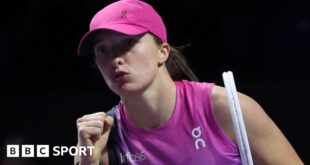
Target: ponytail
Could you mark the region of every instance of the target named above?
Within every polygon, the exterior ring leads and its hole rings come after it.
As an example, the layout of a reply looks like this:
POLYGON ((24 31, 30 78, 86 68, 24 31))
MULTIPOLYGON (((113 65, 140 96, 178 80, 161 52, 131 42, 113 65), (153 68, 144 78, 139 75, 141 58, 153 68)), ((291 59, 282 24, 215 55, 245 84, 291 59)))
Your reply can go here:
MULTIPOLYGON (((199 81, 197 77, 193 72, 190 67, 186 59, 182 53, 178 50, 175 48, 171 46, 171 48, 169 56, 167 61, 166 62, 166 66, 169 73, 171 77, 174 81, 180 80, 199 81)), ((155 41, 158 45, 162 44, 162 42, 158 37, 154 36, 155 41)))
POLYGON ((198 81, 198 79, 191 69, 187 61, 182 53, 175 48, 173 47, 171 47, 171 49, 168 60, 167 59, 166 66, 168 71, 173 80, 185 80, 194 81, 198 81))

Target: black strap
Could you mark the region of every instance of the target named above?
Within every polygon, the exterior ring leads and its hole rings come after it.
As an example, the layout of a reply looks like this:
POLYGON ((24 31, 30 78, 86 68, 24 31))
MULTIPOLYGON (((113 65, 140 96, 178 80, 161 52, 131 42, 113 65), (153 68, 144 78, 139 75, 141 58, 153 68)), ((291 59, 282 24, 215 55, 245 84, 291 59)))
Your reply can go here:
POLYGON ((120 158, 120 156, 119 158, 121 151, 120 153, 119 142, 120 140, 117 132, 118 128, 117 123, 117 119, 115 114, 118 107, 119 106, 115 106, 107 112, 107 116, 108 115, 114 118, 114 122, 111 129, 109 136, 108 143, 107 141, 108 149, 109 165, 121 165, 120 158))
MULTIPOLYGON (((80 165, 80 163, 78 162, 74 165, 80 165)), ((100 161, 99 164, 100 165, 102 165, 100 161)))

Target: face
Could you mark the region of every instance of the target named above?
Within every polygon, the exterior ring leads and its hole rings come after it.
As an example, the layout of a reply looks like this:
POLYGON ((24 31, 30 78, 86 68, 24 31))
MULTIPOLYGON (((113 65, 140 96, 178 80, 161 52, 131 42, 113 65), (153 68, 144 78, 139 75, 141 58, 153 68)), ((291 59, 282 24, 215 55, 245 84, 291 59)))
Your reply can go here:
POLYGON ((119 95, 126 95, 127 93, 143 91, 145 89, 156 79, 162 59, 162 53, 161 46, 156 44, 154 40, 153 36, 147 33, 140 38, 134 39, 115 32, 107 32, 98 34, 96 41, 94 45, 94 49, 96 60, 97 65, 110 89, 115 93, 119 95))

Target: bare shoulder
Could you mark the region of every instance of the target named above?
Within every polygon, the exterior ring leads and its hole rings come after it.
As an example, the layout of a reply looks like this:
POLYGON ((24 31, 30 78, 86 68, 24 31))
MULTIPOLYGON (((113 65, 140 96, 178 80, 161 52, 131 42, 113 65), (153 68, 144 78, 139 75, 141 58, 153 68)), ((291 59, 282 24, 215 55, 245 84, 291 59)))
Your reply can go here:
MULTIPOLYGON (((220 86, 214 86, 212 92, 212 102, 214 107, 212 108, 215 108, 226 111, 229 107, 228 101, 227 98, 227 94, 225 88, 224 88, 220 86)), ((246 106, 242 108, 253 109, 260 111, 262 110, 262 109, 258 103, 255 100, 248 96, 242 93, 238 92, 238 96, 241 106, 246 106)))
MULTIPOLYGON (((262 164, 266 165, 277 164, 303 164, 295 151, 289 142, 277 126, 272 120, 265 112, 261 106, 252 98, 244 94, 239 92, 238 96, 240 103, 241 109, 245 124, 252 154, 255 164, 262 164)), ((229 109, 229 105, 226 92, 224 87, 219 86, 214 86, 212 92, 212 106, 214 113, 215 117, 219 124, 224 130, 231 139, 236 142, 231 118, 229 109)))
MULTIPOLYGON (((229 108, 228 97, 225 88, 224 88, 220 86, 214 86, 212 90, 212 106, 215 117, 219 124, 224 130, 229 137, 236 143, 236 140, 234 132, 233 127, 231 116, 229 108)), ((257 102, 248 96, 239 92, 238 91, 238 96, 243 115, 245 122, 250 121, 256 121, 261 119, 259 118, 267 119, 269 118, 257 102), (256 117, 254 116, 261 113, 261 117, 256 117), (254 117, 256 118, 251 118, 254 117)))

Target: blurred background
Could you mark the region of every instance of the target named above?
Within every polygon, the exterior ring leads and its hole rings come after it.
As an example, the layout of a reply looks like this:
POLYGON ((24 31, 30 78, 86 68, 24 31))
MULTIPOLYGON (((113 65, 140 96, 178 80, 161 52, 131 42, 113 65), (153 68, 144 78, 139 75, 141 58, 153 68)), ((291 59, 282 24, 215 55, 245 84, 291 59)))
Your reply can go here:
MULTIPOLYGON (((92 57, 77 57, 77 43, 88 29, 88 25, 93 15, 113 0, 56 0, 52 1, 42 0, 25 0, 23 1, 1 1, 0 10, 0 120, 0 165, 39 165, 72 164, 73 157, 67 155, 62 157, 6 159, 6 144, 48 144, 52 146, 75 146, 77 139, 77 133, 75 123, 76 119, 85 114, 106 110, 118 103, 119 99, 106 86, 104 81, 96 67, 94 67, 92 57)), ((268 0, 250 1, 240 0, 236 1, 176 0, 159 0, 147 1, 161 14, 167 27, 169 42, 174 46, 185 46, 184 53, 189 62, 201 81, 214 82, 219 85, 223 85, 221 74, 225 71, 230 70, 234 72, 235 79, 238 90, 250 96, 260 103, 267 113, 281 129, 306 164, 310 163, 309 147, 310 73, 308 57, 310 52, 310 1, 304 0, 268 0)))

